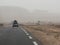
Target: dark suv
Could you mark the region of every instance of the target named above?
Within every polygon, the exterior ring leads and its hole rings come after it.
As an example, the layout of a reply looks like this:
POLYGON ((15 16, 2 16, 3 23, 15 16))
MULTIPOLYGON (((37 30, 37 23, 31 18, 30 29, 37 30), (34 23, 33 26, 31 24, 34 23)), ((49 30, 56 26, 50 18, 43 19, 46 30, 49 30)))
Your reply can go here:
POLYGON ((18 23, 15 19, 13 22, 13 26, 11 27, 18 27, 18 23))

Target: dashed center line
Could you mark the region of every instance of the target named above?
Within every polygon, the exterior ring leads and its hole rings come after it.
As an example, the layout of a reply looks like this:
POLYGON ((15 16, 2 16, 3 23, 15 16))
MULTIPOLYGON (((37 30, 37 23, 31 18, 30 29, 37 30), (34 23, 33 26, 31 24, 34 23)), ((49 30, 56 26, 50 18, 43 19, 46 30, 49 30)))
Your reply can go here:
POLYGON ((38 43, 34 41, 33 42, 34 45, 38 45, 38 43))
POLYGON ((27 34, 27 31, 22 28, 21 29, 27 34))
POLYGON ((29 35, 27 32, 26 35, 29 35))
MULTIPOLYGON (((22 28, 22 29, 28 37, 29 39, 33 39, 32 36, 29 36, 29 33, 25 30, 22 28)), ((39 44, 35 41, 33 41, 33 43, 34 45, 38 45, 39 44)))
POLYGON ((23 30, 26 34, 28 32, 24 30, 23 30))
POLYGON ((33 39, 30 35, 29 38, 29 39, 33 39))

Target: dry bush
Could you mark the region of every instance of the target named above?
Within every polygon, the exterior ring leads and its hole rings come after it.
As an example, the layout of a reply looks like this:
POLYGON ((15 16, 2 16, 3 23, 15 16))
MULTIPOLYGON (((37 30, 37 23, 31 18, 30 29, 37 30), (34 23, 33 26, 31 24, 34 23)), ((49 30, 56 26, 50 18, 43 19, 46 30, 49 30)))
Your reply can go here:
POLYGON ((60 25, 55 25, 55 27, 60 28, 60 25))
POLYGON ((5 24, 0 24, 0 27, 4 25, 5 24))

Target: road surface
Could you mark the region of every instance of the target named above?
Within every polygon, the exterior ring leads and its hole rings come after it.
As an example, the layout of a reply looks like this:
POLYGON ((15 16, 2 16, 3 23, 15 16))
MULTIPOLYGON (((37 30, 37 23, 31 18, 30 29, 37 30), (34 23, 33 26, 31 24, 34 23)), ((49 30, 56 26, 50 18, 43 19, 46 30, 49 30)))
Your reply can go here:
POLYGON ((28 35, 30 34, 26 32, 28 31, 23 30, 25 29, 19 28, 14 28, 10 27, 12 28, 6 28, 0 29, 0 45, 40 45, 35 41, 34 41, 32 36, 28 35))

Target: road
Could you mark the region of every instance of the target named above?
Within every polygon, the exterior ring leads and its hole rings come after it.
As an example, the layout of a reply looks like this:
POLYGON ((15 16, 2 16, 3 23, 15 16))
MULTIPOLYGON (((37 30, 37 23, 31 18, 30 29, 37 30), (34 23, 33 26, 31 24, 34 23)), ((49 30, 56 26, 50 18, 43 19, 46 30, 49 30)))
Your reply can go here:
POLYGON ((21 28, 11 28, 13 27, 9 28, 0 29, 0 45, 37 45, 39 44, 35 41, 33 41, 33 37, 28 34, 30 33, 26 33, 28 32, 21 28))

